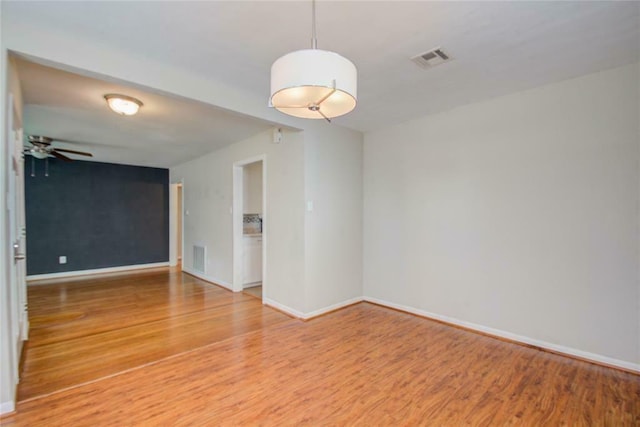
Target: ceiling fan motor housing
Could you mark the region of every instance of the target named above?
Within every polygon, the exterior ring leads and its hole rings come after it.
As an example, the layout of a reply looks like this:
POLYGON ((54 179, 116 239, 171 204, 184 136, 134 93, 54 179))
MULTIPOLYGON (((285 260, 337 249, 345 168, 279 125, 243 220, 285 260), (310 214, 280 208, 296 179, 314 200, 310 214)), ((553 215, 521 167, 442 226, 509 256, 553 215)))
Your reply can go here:
POLYGON ((29 142, 35 145, 50 145, 54 139, 44 136, 30 135, 28 138, 29 142))

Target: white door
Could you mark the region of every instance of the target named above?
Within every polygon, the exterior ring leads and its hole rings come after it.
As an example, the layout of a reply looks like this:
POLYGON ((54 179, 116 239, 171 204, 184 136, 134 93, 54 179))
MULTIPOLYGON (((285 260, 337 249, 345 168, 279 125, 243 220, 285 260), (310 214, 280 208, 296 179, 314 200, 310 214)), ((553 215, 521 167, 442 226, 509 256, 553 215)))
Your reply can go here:
MULTIPOLYGON (((17 368, 19 364, 23 341, 27 339, 28 329, 28 321, 26 291, 26 277, 25 241, 24 182, 24 174, 22 146, 22 129, 15 129, 17 122, 15 114, 9 114, 9 120, 7 144, 7 167, 9 181, 7 188, 7 195, 9 226, 9 238, 10 252, 13 256, 13 260, 10 264, 10 295, 11 331, 15 346, 12 350, 13 366, 17 368)), ((14 369, 14 380, 18 381, 18 370, 14 369)), ((12 98, 10 97, 10 111, 14 112, 12 98)))
POLYGON ((16 221, 15 228, 16 238, 14 241, 17 246, 14 255, 14 260, 16 267, 16 279, 19 303, 21 340, 23 341, 28 339, 29 324, 28 319, 28 308, 26 278, 26 214, 25 210, 24 175, 23 134, 22 129, 17 129, 14 134, 14 156, 16 168, 14 172, 15 178, 15 201, 16 221))

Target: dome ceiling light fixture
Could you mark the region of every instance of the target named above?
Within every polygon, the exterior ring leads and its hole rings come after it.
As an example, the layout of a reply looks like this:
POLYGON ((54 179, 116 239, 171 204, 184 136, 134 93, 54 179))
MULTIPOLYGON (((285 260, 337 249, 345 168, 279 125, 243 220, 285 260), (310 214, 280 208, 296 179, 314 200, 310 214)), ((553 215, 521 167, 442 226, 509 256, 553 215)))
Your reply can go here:
POLYGON ((269 101, 269 105, 286 114, 297 117, 312 119, 324 119, 331 123, 331 119, 346 114, 355 108, 357 101, 357 69, 351 61, 334 52, 317 49, 315 6, 315 0, 312 0, 312 44, 311 49, 298 50, 284 55, 276 60, 271 67, 271 95, 269 101))
POLYGON ((140 100, 129 96, 118 94, 105 94, 104 97, 110 109, 116 113, 122 115, 130 116, 135 115, 143 104, 140 100))

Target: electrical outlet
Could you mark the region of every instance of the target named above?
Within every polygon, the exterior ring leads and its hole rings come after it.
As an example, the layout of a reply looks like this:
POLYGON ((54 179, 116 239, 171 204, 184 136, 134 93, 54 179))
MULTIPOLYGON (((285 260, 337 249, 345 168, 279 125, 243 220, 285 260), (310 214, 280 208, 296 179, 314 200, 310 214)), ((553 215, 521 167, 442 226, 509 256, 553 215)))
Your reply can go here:
POLYGON ((59 264, 66 264, 67 262, 67 257, 65 256, 59 256, 59 264))

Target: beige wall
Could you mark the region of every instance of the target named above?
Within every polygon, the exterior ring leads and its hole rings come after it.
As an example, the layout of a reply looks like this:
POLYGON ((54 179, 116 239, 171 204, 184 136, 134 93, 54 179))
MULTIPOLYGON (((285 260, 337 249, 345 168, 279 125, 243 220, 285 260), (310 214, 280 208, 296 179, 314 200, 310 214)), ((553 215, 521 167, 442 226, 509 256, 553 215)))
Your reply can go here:
POLYGON ((362 163, 363 137, 361 133, 330 125, 323 121, 314 123, 318 127, 310 127, 305 133, 305 198, 307 205, 305 220, 305 247, 306 267, 305 274, 307 286, 306 301, 306 312, 312 313, 345 301, 351 301, 362 298, 362 163))
POLYGON ((365 296, 560 347, 609 361, 626 363, 640 369, 639 266, 639 205, 640 199, 639 136, 640 71, 635 64, 471 105, 366 134, 364 156, 364 290, 365 296))

